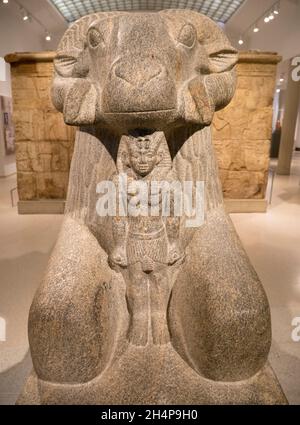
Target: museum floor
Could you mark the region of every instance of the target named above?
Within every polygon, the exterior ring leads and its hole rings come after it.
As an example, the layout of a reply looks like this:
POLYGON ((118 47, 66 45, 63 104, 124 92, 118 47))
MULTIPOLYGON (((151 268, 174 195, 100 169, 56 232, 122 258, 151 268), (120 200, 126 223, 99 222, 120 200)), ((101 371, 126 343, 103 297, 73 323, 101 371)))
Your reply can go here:
MULTIPOLYGON (((300 343, 293 342, 291 335, 293 328, 291 322, 294 317, 300 317, 300 251, 299 247, 300 235, 300 153, 294 158, 291 176, 276 176, 275 179, 272 203, 267 214, 233 214, 232 218, 249 256, 265 287, 271 306, 272 315, 273 343, 270 359, 287 397, 291 404, 300 404, 300 343)), ((18 216, 16 207, 11 208, 10 190, 16 186, 16 176, 0 180, 0 315, 6 321, 6 340, 0 333, 0 404, 13 404, 27 375, 31 368, 31 359, 28 351, 27 328, 27 317, 32 298, 44 272, 51 251, 55 243, 62 219, 60 215, 18 216)))

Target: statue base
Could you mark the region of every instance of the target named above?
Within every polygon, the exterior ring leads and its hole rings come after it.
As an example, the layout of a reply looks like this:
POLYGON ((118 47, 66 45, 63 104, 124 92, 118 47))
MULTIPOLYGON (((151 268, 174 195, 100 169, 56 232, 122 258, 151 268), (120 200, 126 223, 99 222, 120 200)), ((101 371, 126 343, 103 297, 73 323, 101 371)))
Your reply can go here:
POLYGON ((145 347, 138 347, 129 344, 127 350, 99 376, 88 382, 80 384, 62 384, 47 382, 38 379, 34 372, 29 377, 17 402, 18 405, 88 405, 140 405, 154 404, 163 405, 205 405, 209 404, 222 405, 282 405, 289 404, 268 362, 256 375, 246 380, 235 382, 218 382, 206 379, 194 371, 177 353, 170 343, 162 346, 149 345, 145 347))

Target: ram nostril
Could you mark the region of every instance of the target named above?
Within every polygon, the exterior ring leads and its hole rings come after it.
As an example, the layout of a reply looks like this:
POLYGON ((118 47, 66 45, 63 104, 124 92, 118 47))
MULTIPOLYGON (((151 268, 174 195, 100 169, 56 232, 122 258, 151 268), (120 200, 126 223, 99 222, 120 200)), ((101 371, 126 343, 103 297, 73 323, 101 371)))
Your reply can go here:
POLYGON ((135 86, 142 86, 146 84, 161 74, 163 69, 161 65, 155 62, 148 60, 141 61, 138 63, 119 62, 115 67, 114 71, 116 76, 135 86))

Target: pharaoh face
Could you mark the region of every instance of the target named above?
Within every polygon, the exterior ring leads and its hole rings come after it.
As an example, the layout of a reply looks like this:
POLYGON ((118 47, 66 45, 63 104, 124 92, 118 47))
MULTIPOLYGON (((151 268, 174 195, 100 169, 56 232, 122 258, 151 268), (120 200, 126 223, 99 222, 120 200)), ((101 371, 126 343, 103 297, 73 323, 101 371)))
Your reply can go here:
POLYGON ((158 152, 158 145, 153 146, 153 142, 147 137, 138 137, 136 140, 129 143, 128 148, 129 160, 129 164, 135 173, 143 177, 151 173, 160 160, 161 158, 158 152))

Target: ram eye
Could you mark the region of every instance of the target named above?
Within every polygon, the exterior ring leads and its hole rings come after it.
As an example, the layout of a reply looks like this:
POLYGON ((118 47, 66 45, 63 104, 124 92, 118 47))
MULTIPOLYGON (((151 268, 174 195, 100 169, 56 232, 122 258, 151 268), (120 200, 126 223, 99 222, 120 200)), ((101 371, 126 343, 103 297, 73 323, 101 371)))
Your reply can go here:
POLYGON ((196 31, 193 25, 189 24, 185 24, 181 30, 179 36, 178 35, 178 40, 179 42, 187 47, 192 48, 194 45, 197 37, 196 36, 196 31))
POLYGON ((91 48, 97 48, 99 45, 104 43, 104 39, 102 34, 97 30, 95 28, 91 28, 88 34, 88 41, 91 48))

